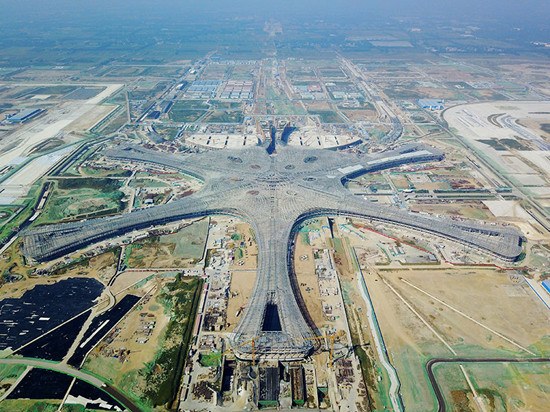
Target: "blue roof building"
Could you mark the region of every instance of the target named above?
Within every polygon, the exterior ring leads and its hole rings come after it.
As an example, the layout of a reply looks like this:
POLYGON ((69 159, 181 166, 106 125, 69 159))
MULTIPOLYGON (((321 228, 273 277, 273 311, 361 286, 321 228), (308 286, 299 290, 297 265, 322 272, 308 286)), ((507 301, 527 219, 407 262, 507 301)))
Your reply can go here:
POLYGON ((7 121, 10 123, 22 123, 36 116, 42 112, 42 109, 25 109, 21 110, 16 114, 8 118, 7 121))
POLYGON ((420 99, 418 100, 418 104, 422 109, 435 110, 443 110, 444 108, 444 100, 442 99, 420 99))

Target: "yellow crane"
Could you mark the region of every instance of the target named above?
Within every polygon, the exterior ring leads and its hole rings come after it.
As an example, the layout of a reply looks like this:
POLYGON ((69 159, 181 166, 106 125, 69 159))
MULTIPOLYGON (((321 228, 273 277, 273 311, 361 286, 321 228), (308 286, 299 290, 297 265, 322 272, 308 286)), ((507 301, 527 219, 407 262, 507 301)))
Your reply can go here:
POLYGON ((332 334, 325 334, 325 339, 329 339, 328 340, 331 344, 326 346, 328 346, 329 358, 329 362, 328 367, 331 368, 333 367, 334 357, 334 345, 335 341, 341 337, 346 335, 344 331, 340 330, 332 334))
MULTIPOLYGON (((329 368, 332 368, 334 360, 334 345, 337 340, 347 334, 342 330, 337 331, 337 332, 329 334, 325 333, 324 337, 326 344, 327 349, 325 350, 329 352, 329 368)), ((251 348, 252 361, 252 365, 256 365, 256 340, 260 337, 256 336, 242 343, 236 347, 230 347, 222 353, 222 357, 230 353, 234 353, 234 350, 250 344, 251 348)), ((311 341, 318 341, 324 336, 312 336, 314 337, 304 338, 304 340, 311 341)))
POLYGON ((255 342, 258 337, 256 336, 246 341, 235 347, 231 347, 231 346, 222 353, 222 357, 225 356, 230 353, 234 353, 234 350, 250 344, 252 349, 252 364, 255 365, 255 359, 256 355, 255 350, 255 342))

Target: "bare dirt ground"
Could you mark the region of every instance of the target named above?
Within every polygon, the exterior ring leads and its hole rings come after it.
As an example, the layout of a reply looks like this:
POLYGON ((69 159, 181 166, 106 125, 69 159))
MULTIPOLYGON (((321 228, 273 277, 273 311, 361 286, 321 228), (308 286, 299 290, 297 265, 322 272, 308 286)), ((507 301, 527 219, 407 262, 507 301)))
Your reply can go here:
POLYGON ((202 258, 206 236, 208 222, 200 220, 193 222, 172 234, 155 237, 136 242, 132 246, 127 248, 127 254, 130 250, 128 261, 129 266, 135 268, 187 268, 194 267, 202 258))
POLYGON ((163 283, 172 279, 163 280, 156 278, 146 283, 140 290, 147 291, 152 289, 152 293, 139 305, 130 312, 117 326, 90 354, 84 368, 103 376, 112 379, 115 385, 122 389, 131 389, 135 393, 142 393, 146 386, 143 375, 138 372, 144 368, 145 364, 154 360, 157 352, 163 344, 164 331, 170 319, 164 309, 163 305, 157 301, 163 283), (144 322, 155 322, 146 341, 140 340, 145 336, 142 332, 144 322))
POLYGON ((315 102, 308 102, 307 105, 306 104, 308 110, 332 110, 331 106, 328 103, 324 102, 319 102, 313 101, 315 102))
POLYGON ((456 90, 450 89, 436 88, 420 87, 415 89, 420 93, 427 98, 444 99, 451 99, 455 98, 456 94, 456 90))
POLYGON ((405 280, 425 291, 525 347, 538 344, 548 331, 547 325, 550 320, 550 316, 542 304, 522 278, 494 269, 483 269, 449 269, 442 272, 437 270, 416 270, 380 272, 397 290, 414 302, 415 306, 431 320, 445 336, 448 343, 459 345, 476 345, 485 349, 507 350, 525 352, 447 308, 402 281, 405 280), (483 301, 483 305, 476 304, 483 301))
POLYGON ((545 120, 529 118, 522 118, 518 120, 518 123, 525 127, 534 131, 546 140, 550 142, 550 126, 547 126, 550 122, 549 120, 545 120), (546 125, 545 129, 543 129, 543 125, 546 125))
POLYGON ((116 295, 116 294, 134 284, 146 278, 155 274, 157 272, 151 271, 136 271, 128 270, 119 274, 114 282, 110 288, 111 292, 116 295))
POLYGON ((251 228, 248 223, 237 223, 235 226, 237 234, 240 236, 240 240, 234 241, 234 246, 240 248, 242 252, 242 258, 240 259, 235 258, 230 267, 236 270, 255 270, 257 267, 257 258, 258 252, 257 245, 253 237, 251 228))
POLYGON ((227 330, 229 332, 233 330, 242 316, 244 310, 240 310, 239 316, 236 316, 239 309, 243 308, 247 305, 252 293, 256 280, 256 272, 251 270, 233 270, 232 273, 230 289, 227 310, 227 321, 228 325, 227 330))
MULTIPOLYGON (((472 267, 455 267, 450 264, 402 267, 398 264, 380 265, 379 243, 389 242, 387 238, 372 232, 351 227, 360 233, 339 231, 356 250, 374 306, 391 362, 396 367, 402 386, 402 395, 407 408, 421 411, 434 409, 434 403, 429 384, 424 375, 424 364, 429 358, 454 356, 452 350, 460 356, 533 356, 526 350, 541 356, 547 356, 550 351, 550 343, 547 326, 550 319, 544 306, 520 276, 494 268, 472 267), (405 280, 464 314, 460 314, 404 282, 405 280), (420 316, 422 320, 397 296, 396 291, 420 316), (470 317, 487 327, 485 328, 465 317, 470 317), (510 340, 503 339, 497 333, 510 340)), ((357 294, 356 284, 346 281, 346 270, 341 270, 341 280, 356 309, 348 313, 351 328, 359 330, 353 319, 358 316, 362 324, 366 324, 363 310, 357 303, 363 299, 357 294)))
POLYGON ((419 203, 410 205, 410 210, 417 212, 422 212, 434 214, 457 216, 461 216, 466 218, 484 220, 495 220, 489 209, 480 202, 462 203, 451 203, 431 204, 419 203))
POLYGON ((179 258, 174 256, 173 252, 173 248, 168 245, 156 244, 151 244, 147 243, 136 253, 136 251, 132 251, 133 255, 129 261, 130 266, 137 268, 185 268, 194 266, 194 262, 190 259, 179 258))
POLYGON ((304 242, 304 236, 298 236, 295 249, 295 258, 294 262, 296 274, 300 288, 300 292, 304 299, 309 313, 316 325, 320 328, 327 323, 323 315, 317 277, 315 273, 315 268, 312 247, 304 242))
POLYGON ((349 120, 353 122, 360 121, 374 121, 377 119, 378 115, 376 111, 366 110, 343 110, 343 113, 347 116, 349 120))
MULTIPOLYGON (((370 337, 368 329, 359 320, 367 310, 356 286, 356 275, 354 267, 348 254, 349 247, 343 244, 339 237, 337 225, 345 221, 338 218, 335 221, 335 239, 331 239, 327 219, 320 219, 311 221, 302 228, 302 232, 298 235, 295 248, 295 258, 294 262, 298 284, 309 314, 322 334, 335 332, 344 334, 336 339, 334 357, 344 356, 339 350, 348 342, 347 330, 349 322, 353 336, 358 336, 357 340, 358 344, 364 345, 366 352, 370 337), (332 281, 322 280, 322 288, 327 288, 325 294, 321 295, 319 279, 315 271, 315 250, 319 259, 326 260, 328 252, 333 260, 336 269, 341 291, 334 295, 331 288, 338 285, 336 278, 332 281), (332 318, 324 315, 322 303, 332 306, 332 318)), ((323 351, 313 356, 319 385, 323 386, 328 378, 327 367, 328 353, 323 351)), ((354 378, 362 382, 361 372, 357 371, 354 378)))
POLYGON ((367 272, 365 277, 392 362, 396 368, 400 378, 405 405, 416 405, 422 410, 430 410, 432 406, 429 385, 423 374, 423 364, 428 358, 440 356, 452 356, 451 352, 438 338, 390 289, 384 282, 384 278, 460 356, 493 356, 500 354, 519 356, 530 356, 530 354, 469 320, 403 282, 404 279, 522 346, 538 354, 547 356, 550 350, 547 336, 549 316, 544 306, 519 278, 510 277, 508 273, 492 269, 470 269, 462 268, 437 270, 417 269, 367 272))

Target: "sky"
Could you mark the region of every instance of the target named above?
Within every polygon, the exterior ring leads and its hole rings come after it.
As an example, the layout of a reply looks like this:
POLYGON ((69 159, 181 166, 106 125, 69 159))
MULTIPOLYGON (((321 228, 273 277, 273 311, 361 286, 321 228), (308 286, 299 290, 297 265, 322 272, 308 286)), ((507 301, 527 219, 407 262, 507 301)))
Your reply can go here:
MULTIPOLYGON (((532 51, 533 43, 550 42, 550 0, 78 0, 0 0, 0 64, 12 65, 65 63, 79 60, 89 62, 102 58, 118 59, 122 56, 140 58, 139 52, 147 47, 159 52, 158 60, 200 55, 211 49, 227 50, 232 53, 264 52, 268 37, 263 29, 266 21, 273 20, 281 23, 283 32, 266 45, 288 53, 305 49, 328 51, 336 47, 342 50, 352 48, 354 52, 364 51, 366 45, 350 40, 390 32, 404 38, 414 31, 414 40, 423 47, 434 47, 439 51, 447 46, 462 47, 462 43, 457 46, 456 41, 461 34, 473 32, 482 46, 480 50, 518 52, 522 50, 532 51)), ((468 52, 478 51, 477 45, 467 44, 468 52)))
POLYGON ((528 21, 550 21, 550 0, 363 0, 192 0, 34 0, 14 1, 0 0, 1 14, 0 19, 9 21, 10 17, 49 18, 60 13, 78 19, 94 18, 99 19, 108 14, 123 18, 130 15, 139 16, 145 19, 151 16, 161 16, 168 19, 224 14, 233 17, 246 17, 251 16, 282 19, 297 16, 301 18, 311 17, 328 19, 351 18, 357 19, 375 17, 396 18, 410 16, 418 16, 461 20, 483 18, 493 20, 506 20, 510 23, 528 21))

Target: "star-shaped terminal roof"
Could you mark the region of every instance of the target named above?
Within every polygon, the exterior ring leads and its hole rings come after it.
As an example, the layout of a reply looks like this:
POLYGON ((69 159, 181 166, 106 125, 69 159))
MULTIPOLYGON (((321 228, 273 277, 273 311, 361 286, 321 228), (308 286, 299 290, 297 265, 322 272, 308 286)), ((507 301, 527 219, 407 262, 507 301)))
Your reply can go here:
POLYGON ((229 214, 245 219, 253 228, 258 246, 258 274, 254 292, 231 341, 239 357, 250 360, 253 350, 258 357, 269 359, 300 359, 308 355, 314 348, 311 338, 318 333, 306 310, 293 275, 292 253, 295 231, 300 222, 311 217, 325 215, 340 215, 353 216, 405 226, 435 234, 492 254, 503 260, 514 261, 522 252, 522 235, 516 228, 438 218, 408 212, 396 207, 367 202, 355 196, 342 184, 351 177, 414 162, 440 161, 444 156, 442 152, 430 146, 419 144, 407 144, 396 149, 373 155, 357 155, 349 153, 281 146, 269 151, 260 146, 238 150, 223 150, 189 154, 173 155, 145 149, 138 146, 119 147, 105 152, 105 156, 125 161, 151 163, 175 169, 203 180, 204 184, 201 190, 191 196, 162 205, 136 211, 118 216, 35 228, 24 234, 24 252, 27 257, 38 261, 51 260, 91 244, 132 231, 183 219, 214 214, 229 214))

